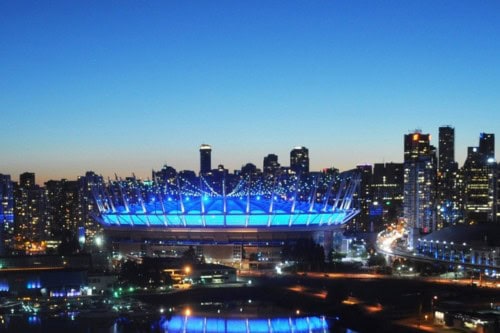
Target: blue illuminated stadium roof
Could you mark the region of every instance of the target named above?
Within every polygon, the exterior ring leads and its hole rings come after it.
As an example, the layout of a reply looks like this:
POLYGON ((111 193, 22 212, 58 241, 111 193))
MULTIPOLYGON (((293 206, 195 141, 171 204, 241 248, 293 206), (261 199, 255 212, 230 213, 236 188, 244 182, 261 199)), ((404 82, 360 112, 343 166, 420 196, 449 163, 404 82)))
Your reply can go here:
POLYGON ((316 226, 338 224, 344 223, 347 217, 358 211, 350 209, 338 209, 326 208, 322 205, 299 202, 294 203, 288 200, 270 200, 257 197, 250 198, 192 197, 185 197, 182 201, 170 199, 165 200, 161 202, 157 201, 142 205, 129 205, 128 209, 124 206, 117 207, 116 211, 108 211, 101 214, 101 221, 108 226, 140 226, 201 227, 275 227, 298 226, 316 226))
POLYGON ((104 227, 116 227, 199 228, 250 228, 317 227, 344 224, 360 211, 352 207, 352 198, 358 183, 356 179, 352 181, 342 181, 334 194, 331 180, 322 184, 316 179, 306 182, 295 176, 284 179, 259 179, 255 180, 242 179, 229 188, 225 182, 217 183, 209 182, 201 176, 196 180, 188 180, 178 177, 167 183, 141 183, 137 181, 117 181, 102 189, 95 195, 99 213, 98 220, 104 227), (323 193, 318 192, 319 186, 323 186, 323 193), (217 190, 213 187, 217 185, 221 185, 217 190))

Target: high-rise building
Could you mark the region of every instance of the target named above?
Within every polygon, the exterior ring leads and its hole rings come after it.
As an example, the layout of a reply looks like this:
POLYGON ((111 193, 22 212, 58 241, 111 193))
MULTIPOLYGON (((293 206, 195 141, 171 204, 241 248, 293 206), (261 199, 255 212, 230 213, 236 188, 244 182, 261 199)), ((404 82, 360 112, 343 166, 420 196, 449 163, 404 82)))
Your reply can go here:
POLYGON ((480 133, 479 150, 479 152, 482 156, 484 162, 487 163, 491 163, 494 161, 495 157, 495 139, 494 134, 488 133, 480 133))
POLYGON ((355 230, 363 232, 368 232, 373 230, 372 226, 370 222, 371 213, 373 212, 371 187, 373 174, 373 169, 372 165, 358 165, 356 168, 360 175, 360 184, 359 191, 355 193, 353 197, 359 204, 360 212, 352 221, 355 230))
POLYGON ((449 126, 444 126, 439 128, 439 153, 437 182, 437 196, 438 206, 437 215, 438 219, 437 224, 437 229, 456 223, 461 215, 459 211, 459 203, 457 179, 458 164, 455 160, 455 131, 453 127, 449 126))
POLYGON ((100 192, 99 189, 104 187, 104 183, 103 178, 92 171, 88 171, 84 176, 78 177, 77 184, 78 184, 77 211, 77 215, 76 228, 83 228, 85 235, 85 245, 95 245, 95 239, 100 233, 102 229, 100 225, 95 220, 92 215, 98 211, 96 204, 96 199, 100 199, 103 202, 102 198, 96 198, 93 196, 100 192))
POLYGON ((278 162, 278 156, 274 154, 268 154, 268 155, 264 157, 263 164, 263 172, 266 173, 275 173, 280 168, 280 164, 278 162))
POLYGON ((431 134, 422 134, 420 130, 416 130, 412 133, 404 135, 404 162, 410 161, 414 161, 423 158, 427 158, 431 153, 431 144, 430 146, 431 134))
POLYGON ((45 185, 47 200, 47 232, 52 240, 62 240, 63 237, 68 237, 68 235, 76 235, 76 231, 78 223, 78 187, 76 181, 69 181, 65 179, 60 180, 51 180, 46 182, 45 185))
POLYGON ((374 166, 373 179, 371 187, 373 206, 371 216, 375 229, 379 229, 384 227, 377 222, 382 222, 381 218, 384 217, 384 221, 391 223, 403 214, 403 196, 404 170, 403 163, 376 163, 374 166), (382 213, 383 216, 377 215, 382 213))
POLYGON ((493 222, 498 223, 500 222, 500 164, 496 164, 496 168, 493 172, 494 177, 493 178, 493 192, 492 190, 494 202, 492 214, 492 218, 493 222))
POLYGON ((438 169, 440 174, 444 174, 455 168, 456 164, 455 159, 455 129, 450 126, 444 126, 439 128, 439 165, 438 169))
POLYGON ((409 232, 408 244, 411 248, 419 234, 424 233, 430 233, 436 229, 435 198, 435 185, 437 164, 435 148, 430 145, 431 136, 428 134, 422 134, 420 130, 404 135, 404 214, 409 232))
POLYGON ((374 199, 381 201, 399 201, 402 206, 403 199, 403 189, 404 171, 404 167, 402 163, 376 163, 374 166, 374 170, 372 188, 374 199))
POLYGON ((496 220, 496 200, 495 196, 497 183, 496 178, 497 166, 494 160, 494 134, 489 134, 481 133, 480 138, 479 147, 469 147, 467 157, 461 172, 461 176, 463 181, 463 196, 464 220, 466 224, 474 224, 488 222, 496 220))
POLYGON ((177 176, 177 172, 175 168, 172 167, 165 164, 160 171, 152 171, 152 178, 154 181, 159 183, 165 186, 169 181, 175 181, 175 177, 177 176))
MULTIPOLYGON (((77 181, 69 181, 65 179, 57 180, 50 180, 45 183, 45 192, 47 200, 47 210, 44 234, 48 240, 70 244, 78 238, 81 246, 86 245, 93 245, 95 237, 101 230, 100 226, 93 219, 92 214, 97 211, 95 194, 99 192, 104 185, 102 177, 89 170, 84 176, 78 177, 77 181)), ((100 202, 107 205, 112 204, 100 198, 100 202)), ((134 194, 134 188, 130 196, 134 194)))
POLYGON ((40 242, 46 239, 45 231, 47 230, 46 222, 47 212, 46 210, 47 206, 46 198, 44 189, 35 184, 35 173, 24 173, 20 175, 20 182, 15 191, 15 208, 14 212, 16 241, 17 248, 28 252, 32 251, 34 252, 38 251, 40 242))
POLYGON ((10 175, 6 175, 0 174, 0 255, 5 255, 5 249, 9 247, 12 240, 13 233, 14 227, 14 190, 13 183, 11 179, 10 175))
POLYGON ((211 153, 212 149, 210 145, 206 144, 202 144, 200 147, 200 173, 203 174, 209 173, 211 170, 211 153))
POLYGON ((246 163, 248 164, 243 165, 240 172, 241 175, 252 175, 259 174, 260 172, 260 170, 252 163, 246 163))
POLYGON ((300 174, 308 174, 309 172, 309 153, 307 148, 302 146, 298 146, 291 150, 290 155, 290 167, 295 173, 300 174))
POLYGON ((19 186, 26 189, 31 188, 33 188, 35 185, 35 173, 27 172, 23 173, 22 173, 19 178, 20 178, 19 186))

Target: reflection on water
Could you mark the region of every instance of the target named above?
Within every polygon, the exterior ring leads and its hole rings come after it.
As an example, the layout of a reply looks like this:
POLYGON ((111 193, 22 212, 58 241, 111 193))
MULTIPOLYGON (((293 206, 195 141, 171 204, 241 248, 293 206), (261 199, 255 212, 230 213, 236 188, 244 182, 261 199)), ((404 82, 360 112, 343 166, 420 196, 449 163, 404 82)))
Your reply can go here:
POLYGON ((55 333, 63 332, 82 333, 167 333, 262 333, 270 332, 277 333, 325 333, 329 332, 344 333, 355 333, 354 331, 336 326, 339 318, 327 318, 320 316, 261 317, 253 315, 246 317, 218 316, 205 313, 199 316, 174 314, 170 316, 152 317, 144 314, 133 317, 127 316, 107 320, 85 319, 77 316, 53 318, 32 315, 28 316, 12 316, 0 315, 0 333, 42 333, 46 332, 55 333))
POLYGON ((190 316, 183 316, 175 315, 170 318, 163 318, 160 320, 159 327, 162 333, 164 332, 175 333, 179 332, 192 333, 198 332, 215 333, 259 333, 272 332, 277 333, 294 332, 298 333, 305 332, 329 332, 328 323, 324 317, 309 317, 255 318, 217 318, 190 316))

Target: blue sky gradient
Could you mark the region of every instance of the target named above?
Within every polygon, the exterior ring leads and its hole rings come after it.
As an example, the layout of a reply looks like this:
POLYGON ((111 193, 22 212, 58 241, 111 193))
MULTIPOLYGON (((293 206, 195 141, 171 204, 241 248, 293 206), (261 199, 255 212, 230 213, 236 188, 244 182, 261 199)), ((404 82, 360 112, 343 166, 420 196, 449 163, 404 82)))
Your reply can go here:
POLYGON ((289 165, 289 152, 296 144, 309 147, 312 171, 332 166, 345 170, 364 163, 401 162, 403 154, 403 135, 416 128, 432 134, 436 147, 438 126, 453 125, 456 131, 456 158, 462 165, 467 147, 477 145, 480 132, 500 133, 500 1, 128 1, 1 1, 0 7, 0 140, 1 144, 0 173, 11 174, 15 180, 22 171, 35 171, 39 182, 61 178, 73 179, 87 170, 93 170, 105 176, 137 174, 143 178, 166 163, 180 169, 199 169, 198 147, 202 143, 212 144, 212 165, 221 163, 232 170, 248 162, 262 166, 262 158, 269 153, 278 153, 282 165, 289 165))

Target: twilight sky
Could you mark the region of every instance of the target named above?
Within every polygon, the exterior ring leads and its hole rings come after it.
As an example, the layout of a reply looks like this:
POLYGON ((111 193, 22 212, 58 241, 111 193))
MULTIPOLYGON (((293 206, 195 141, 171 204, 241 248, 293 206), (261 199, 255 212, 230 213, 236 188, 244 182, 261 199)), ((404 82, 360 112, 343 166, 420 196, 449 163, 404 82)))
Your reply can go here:
POLYGON ((23 171, 36 172, 38 184, 50 179, 74 179, 89 169, 106 176, 135 174, 145 178, 166 163, 178 169, 199 169, 198 147, 202 143, 212 144, 212 166, 221 163, 232 170, 250 161, 262 168, 262 157, 276 152, 282 165, 289 165, 289 152, 295 145, 309 147, 312 171, 332 166, 345 170, 364 163, 401 162, 403 157, 403 135, 416 128, 433 135, 433 144, 437 146, 437 133, 439 125, 453 125, 456 132, 456 158, 463 164, 467 146, 478 145, 479 132, 500 133, 500 1, 425 0, 413 1, 233 1, 77 1, 0 1, 0 173, 11 174, 15 181, 23 171))

